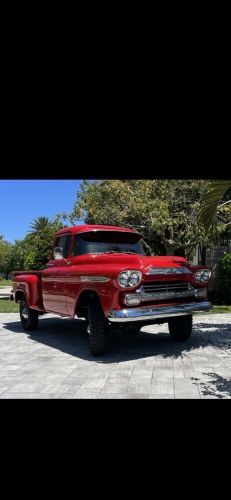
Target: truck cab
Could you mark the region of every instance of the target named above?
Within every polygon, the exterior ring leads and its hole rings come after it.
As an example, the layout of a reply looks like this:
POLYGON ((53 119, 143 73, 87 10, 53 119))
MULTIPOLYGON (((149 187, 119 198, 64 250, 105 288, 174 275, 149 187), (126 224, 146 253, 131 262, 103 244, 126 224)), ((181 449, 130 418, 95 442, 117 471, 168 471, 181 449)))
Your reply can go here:
POLYGON ((208 311, 212 306, 207 299, 207 289, 211 271, 204 266, 191 266, 185 258, 173 256, 146 256, 143 241, 143 236, 135 230, 113 226, 95 225, 80 225, 58 231, 55 235, 53 245, 53 259, 48 262, 46 268, 40 271, 13 272, 13 298, 20 303, 20 315, 23 328, 27 330, 36 330, 39 316, 47 312, 74 318, 79 317, 86 319, 91 351, 93 355, 100 355, 106 352, 107 334, 113 324, 137 332, 146 324, 168 322, 170 335, 173 340, 188 340, 192 330, 192 316, 196 311, 208 311))

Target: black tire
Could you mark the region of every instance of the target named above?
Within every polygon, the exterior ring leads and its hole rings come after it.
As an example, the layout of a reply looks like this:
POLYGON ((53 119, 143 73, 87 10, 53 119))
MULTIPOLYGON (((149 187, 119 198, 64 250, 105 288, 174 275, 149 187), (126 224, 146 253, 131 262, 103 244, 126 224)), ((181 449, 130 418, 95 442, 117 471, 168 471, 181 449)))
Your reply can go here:
POLYGON ((90 345, 90 350, 92 355, 96 356, 103 355, 106 351, 106 340, 108 332, 105 316, 104 316, 100 302, 95 298, 90 301, 88 308, 88 330, 90 345))
POLYGON ((138 335, 140 332, 141 326, 140 326, 136 324, 128 324, 127 326, 125 322, 125 325, 123 327, 123 331, 125 334, 134 335, 138 335))
POLYGON ((38 323, 38 313, 37 311, 30 308, 29 307, 27 301, 25 297, 23 297, 20 302, 20 317, 22 326, 24 330, 28 331, 32 331, 37 329, 38 323))
POLYGON ((170 336, 173 341, 186 341, 190 336, 192 332, 192 315, 178 317, 170 319, 168 323, 169 327, 170 336))

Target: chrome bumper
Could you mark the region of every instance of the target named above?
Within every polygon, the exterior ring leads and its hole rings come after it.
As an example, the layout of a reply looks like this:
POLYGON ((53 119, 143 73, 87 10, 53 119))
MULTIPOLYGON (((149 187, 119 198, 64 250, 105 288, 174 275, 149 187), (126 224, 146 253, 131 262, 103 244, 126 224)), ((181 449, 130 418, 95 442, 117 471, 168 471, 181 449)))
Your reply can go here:
POLYGON ((165 318, 187 315, 190 315, 196 312, 203 311, 207 311, 213 308, 211 303, 207 301, 203 302, 185 304, 177 306, 158 306, 133 308, 118 310, 111 310, 107 317, 110 322, 119 322, 142 321, 146 321, 165 318))

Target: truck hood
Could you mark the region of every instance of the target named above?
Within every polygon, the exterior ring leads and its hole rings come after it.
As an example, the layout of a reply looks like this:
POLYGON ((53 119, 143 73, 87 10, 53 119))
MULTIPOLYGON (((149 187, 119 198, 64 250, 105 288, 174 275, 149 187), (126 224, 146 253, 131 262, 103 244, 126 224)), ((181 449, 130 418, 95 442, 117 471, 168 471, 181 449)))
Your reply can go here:
MULTIPOLYGON (((89 254, 83 256, 83 264, 88 265, 94 264, 93 265, 102 268, 102 266, 106 272, 107 268, 111 270, 114 268, 123 270, 124 269, 133 269, 140 270, 142 273, 155 274, 155 269, 158 269, 161 274, 161 268, 167 268, 180 269, 185 268, 190 271, 190 266, 186 259, 181 257, 169 256, 144 256, 136 254, 114 254, 89 254)), ((81 264, 81 257, 78 257, 78 263, 81 264)))

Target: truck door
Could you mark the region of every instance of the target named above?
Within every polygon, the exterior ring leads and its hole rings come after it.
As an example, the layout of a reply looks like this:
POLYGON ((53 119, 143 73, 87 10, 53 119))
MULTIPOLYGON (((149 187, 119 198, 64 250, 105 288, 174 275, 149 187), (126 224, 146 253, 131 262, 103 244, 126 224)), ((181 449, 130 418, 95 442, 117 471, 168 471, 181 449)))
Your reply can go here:
POLYGON ((66 260, 69 254, 72 235, 70 234, 66 234, 56 238, 55 247, 62 249, 63 258, 56 260, 51 261, 49 268, 44 270, 42 276, 42 280, 43 302, 45 310, 53 312, 64 315, 68 315, 67 303, 66 288, 66 281, 68 268, 68 264, 66 260))

